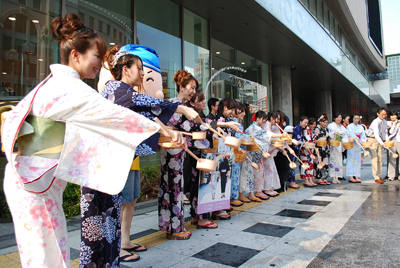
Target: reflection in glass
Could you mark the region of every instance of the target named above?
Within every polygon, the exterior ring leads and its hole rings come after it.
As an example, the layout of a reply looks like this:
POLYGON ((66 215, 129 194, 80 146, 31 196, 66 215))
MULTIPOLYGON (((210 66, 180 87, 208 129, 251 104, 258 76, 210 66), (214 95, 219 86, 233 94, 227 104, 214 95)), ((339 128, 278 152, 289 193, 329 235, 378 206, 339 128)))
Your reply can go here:
MULTIPOLYGON (((124 46, 122 45, 133 43, 133 19, 132 1, 126 0, 113 1, 99 0, 85 0, 73 1, 67 0, 67 13, 74 13, 79 14, 84 24, 88 27, 93 27, 104 39, 109 46, 116 45, 124 46)), ((95 79, 84 79, 84 81, 92 87, 97 89, 98 77, 97 75, 95 79)))
POLYGON ((180 6, 168 0, 138 0, 136 4, 137 10, 137 38, 136 43, 142 45, 154 48, 159 55, 160 66, 162 74, 164 98, 169 99, 177 96, 176 86, 173 81, 173 77, 176 72, 182 68, 182 56, 180 26, 180 6))
POLYGON ((184 20, 185 24, 184 31, 184 36, 185 40, 184 45, 184 68, 194 75, 199 82, 200 86, 199 88, 204 91, 210 76, 209 55, 209 37, 208 24, 207 20, 185 9, 184 14, 184 20))

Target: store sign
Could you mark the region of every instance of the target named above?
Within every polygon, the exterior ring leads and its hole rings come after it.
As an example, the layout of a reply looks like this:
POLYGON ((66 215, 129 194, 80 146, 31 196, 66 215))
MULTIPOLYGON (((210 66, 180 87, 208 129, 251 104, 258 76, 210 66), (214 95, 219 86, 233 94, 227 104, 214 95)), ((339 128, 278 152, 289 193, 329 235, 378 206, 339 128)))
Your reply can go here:
POLYGON ((257 88, 258 106, 259 110, 267 111, 268 109, 268 104, 267 91, 267 87, 263 85, 258 84, 257 87, 257 88))
POLYGON ((256 113, 258 110, 259 109, 257 105, 251 104, 249 104, 249 112, 252 113, 256 113))
POLYGON ((242 90, 244 89, 245 81, 245 80, 235 76, 231 76, 230 81, 233 87, 234 86, 241 88, 242 90))

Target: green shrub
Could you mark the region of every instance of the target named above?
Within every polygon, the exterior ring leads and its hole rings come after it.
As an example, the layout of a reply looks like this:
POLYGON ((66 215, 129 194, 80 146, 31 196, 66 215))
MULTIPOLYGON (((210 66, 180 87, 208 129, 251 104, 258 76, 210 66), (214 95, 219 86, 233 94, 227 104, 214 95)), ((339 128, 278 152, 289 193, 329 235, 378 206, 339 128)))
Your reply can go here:
POLYGON ((69 183, 68 183, 63 193, 63 202, 62 207, 63 205, 64 212, 67 218, 75 216, 80 215, 80 201, 81 193, 80 186, 75 184, 69 183))
POLYGON ((155 199, 158 198, 158 194, 160 182, 161 173, 161 169, 160 165, 155 165, 157 166, 150 166, 142 167, 141 170, 141 195, 138 200, 138 202, 155 199))
POLYGON ((4 220, 11 221, 12 219, 10 211, 8 205, 6 201, 5 195, 3 191, 0 191, 0 218, 4 220))

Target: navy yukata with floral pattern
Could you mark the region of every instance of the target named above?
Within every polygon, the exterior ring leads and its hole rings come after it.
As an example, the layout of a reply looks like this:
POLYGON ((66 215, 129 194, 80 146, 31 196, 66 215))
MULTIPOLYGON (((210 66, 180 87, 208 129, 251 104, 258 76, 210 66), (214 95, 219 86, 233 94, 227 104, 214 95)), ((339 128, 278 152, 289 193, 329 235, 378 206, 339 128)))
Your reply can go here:
MULTIPOLYGON (((293 132, 292 134, 294 139, 298 141, 303 141, 303 130, 299 123, 293 130, 293 132)), ((294 151, 297 156, 299 156, 301 144, 296 146, 296 145, 293 144, 289 146, 294 150, 294 151)), ((291 169, 291 172, 289 178, 289 182, 295 182, 295 169, 291 169)), ((292 162, 294 162, 298 159, 296 157, 290 154, 289 156, 292 162)), ((299 164, 301 164, 300 162, 299 164)))
MULTIPOLYGON (((184 218, 184 178, 183 169, 186 156, 186 152, 181 149, 162 149, 161 154, 161 174, 159 194, 159 229, 170 233, 175 234, 185 231, 184 218)), ((189 120, 183 115, 175 113, 170 119, 168 125, 173 127, 176 130, 188 132, 195 132, 207 130, 199 124, 189 120)), ((198 188, 198 174, 196 169, 195 175, 192 168, 192 174, 187 174, 191 179, 192 184, 189 188, 191 192, 191 202, 192 206, 191 213, 192 216, 200 217, 197 212, 198 202, 197 194, 195 193, 198 188)), ((207 135, 208 139, 202 140, 193 140, 191 136, 186 136, 186 142, 189 149, 196 152, 198 148, 209 148, 212 141, 211 135, 207 135)), ((178 98, 168 100, 179 105, 183 105, 183 101, 178 98)))
MULTIPOLYGON (((81 227, 80 268, 89 267, 119 267, 119 255, 121 244, 121 219, 122 193, 115 195, 109 195, 86 187, 82 187, 81 206, 81 227)), ((110 81, 106 83, 106 87, 102 93, 102 96, 113 102, 136 112, 150 119, 157 117, 164 123, 167 123, 176 110, 178 104, 173 103, 160 99, 153 98, 145 94, 140 94, 127 84, 120 81, 110 81)), ((140 144, 135 151, 135 155, 139 156, 150 155, 156 153, 159 139, 159 133, 152 136, 140 144)))

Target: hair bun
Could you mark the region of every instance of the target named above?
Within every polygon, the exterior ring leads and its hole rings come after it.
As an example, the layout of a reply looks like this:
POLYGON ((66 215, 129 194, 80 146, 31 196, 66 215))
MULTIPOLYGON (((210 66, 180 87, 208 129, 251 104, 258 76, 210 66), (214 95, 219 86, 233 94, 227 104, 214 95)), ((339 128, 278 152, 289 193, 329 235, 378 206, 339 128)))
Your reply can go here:
POLYGON ((178 86, 182 85, 182 80, 191 75, 188 71, 182 69, 182 70, 177 71, 175 74, 173 79, 178 86))
POLYGON ((51 32, 53 37, 58 43, 59 44, 64 40, 71 39, 72 35, 77 31, 85 27, 82 22, 80 18, 77 14, 73 13, 71 13, 63 17, 58 17, 54 19, 51 23, 51 32))

